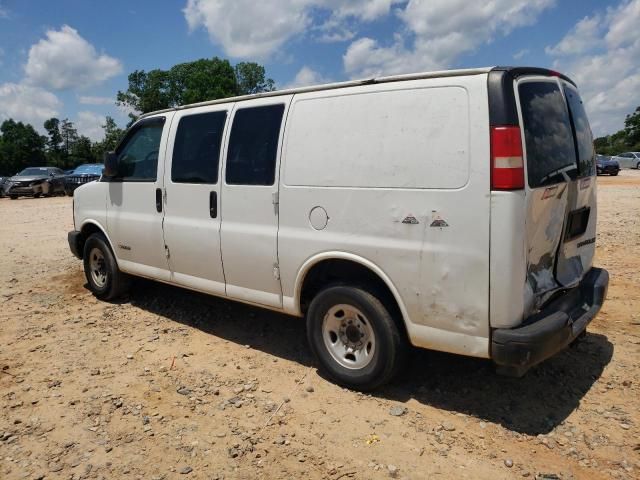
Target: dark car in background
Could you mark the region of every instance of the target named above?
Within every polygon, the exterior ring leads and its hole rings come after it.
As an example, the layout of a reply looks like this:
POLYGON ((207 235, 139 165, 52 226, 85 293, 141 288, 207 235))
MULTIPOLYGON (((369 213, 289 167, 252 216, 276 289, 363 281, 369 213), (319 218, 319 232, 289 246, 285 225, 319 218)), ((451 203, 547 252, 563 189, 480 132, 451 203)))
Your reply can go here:
POLYGON ((598 154, 596 157, 596 169, 598 175, 607 174, 614 176, 618 175, 620 170, 620 166, 617 160, 615 160, 608 156, 598 154))
POLYGON ((0 176, 0 198, 1 198, 5 196, 5 190, 6 184, 8 180, 8 177, 6 177, 0 176))
POLYGON ((92 181, 97 180, 102 176, 103 164, 84 164, 79 166, 71 173, 66 176, 64 182, 64 191, 68 196, 72 196, 75 189, 84 184, 92 181))
POLYGON ((61 169, 54 167, 28 167, 16 175, 9 178, 5 185, 5 195, 12 199, 16 199, 20 196, 31 196, 36 198, 42 196, 48 196, 64 193, 64 173, 61 169))

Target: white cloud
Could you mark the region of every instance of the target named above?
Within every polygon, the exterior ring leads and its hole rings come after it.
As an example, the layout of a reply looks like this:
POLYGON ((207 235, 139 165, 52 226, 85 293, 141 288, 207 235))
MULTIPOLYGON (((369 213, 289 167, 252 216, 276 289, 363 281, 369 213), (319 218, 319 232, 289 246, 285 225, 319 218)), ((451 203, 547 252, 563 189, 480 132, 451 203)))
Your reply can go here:
POLYGON ((211 41, 221 46, 229 56, 244 58, 265 58, 275 53, 290 39, 309 31, 321 30, 320 41, 344 41, 352 38, 355 34, 348 24, 352 20, 370 22, 388 14, 392 5, 400 0, 263 0, 259 2, 252 0, 189 0, 183 11, 191 32, 201 27, 208 31, 211 41), (330 18, 321 24, 316 24, 314 14, 315 10, 331 11, 330 18))
POLYGON ((528 55, 530 52, 530 50, 528 49, 523 49, 513 54, 513 58, 516 60, 520 60, 524 57, 528 55))
POLYGON ((318 72, 307 66, 303 66, 297 73, 293 80, 287 84, 283 86, 284 89, 291 88, 308 86, 321 84, 325 83, 329 83, 332 81, 318 72))
POLYGON ((104 137, 104 130, 101 126, 105 124, 106 120, 105 116, 94 113, 96 112, 86 111, 78 112, 76 121, 74 122, 79 134, 87 136, 93 141, 101 141, 104 137))
POLYGON ((111 97, 97 96, 79 96, 77 101, 81 104, 88 105, 115 105, 115 99, 111 97))
POLYGON ((83 88, 98 84, 122 72, 122 65, 120 61, 105 54, 99 54, 93 45, 88 42, 74 29, 65 25, 59 30, 50 30, 46 32, 46 38, 41 40, 30 48, 27 63, 25 67, 26 78, 29 83, 54 89, 83 88))
POLYGON ((42 131, 44 121, 59 114, 59 112, 62 107, 62 102, 52 93, 41 88, 23 84, 9 83, 0 84, 0 121, 12 118, 17 121, 21 121, 32 124, 37 130, 42 131))
POLYGON ((556 45, 552 47, 546 47, 545 52, 550 55, 558 56, 563 55, 572 55, 581 54, 592 49, 601 44, 603 40, 600 35, 600 30, 602 26, 602 18, 598 15, 591 17, 586 17, 579 21, 563 39, 556 45))
POLYGON ((547 48, 547 53, 557 56, 552 67, 569 75, 578 85, 584 100, 594 134, 598 136, 615 132, 623 127, 626 114, 633 112, 638 105, 638 93, 640 89, 640 31, 636 28, 640 21, 640 0, 621 1, 617 7, 608 9, 605 15, 596 14, 586 19, 582 19, 557 45, 547 48), (598 33, 590 40, 588 49, 579 48, 569 49, 570 41, 578 30, 578 25, 596 23, 592 30, 598 33))
POLYGON ((540 13, 554 5, 555 0, 491 0, 483 2, 469 2, 465 0, 433 0, 428 2, 417 0, 410 0, 403 9, 398 10, 398 16, 404 23, 404 30, 395 34, 392 45, 380 45, 376 40, 366 37, 355 40, 349 47, 343 57, 344 68, 350 77, 366 77, 397 73, 405 73, 449 67, 461 54, 474 51, 482 45, 491 42, 495 37, 509 34, 513 29, 535 23, 540 13))
POLYGON ((292 0, 273 1, 235 0, 189 0, 183 12, 191 31, 203 26, 208 32, 212 42, 220 44, 227 54, 233 57, 246 57, 263 58, 276 51, 291 37, 303 32, 310 24, 311 20, 304 1, 292 0))

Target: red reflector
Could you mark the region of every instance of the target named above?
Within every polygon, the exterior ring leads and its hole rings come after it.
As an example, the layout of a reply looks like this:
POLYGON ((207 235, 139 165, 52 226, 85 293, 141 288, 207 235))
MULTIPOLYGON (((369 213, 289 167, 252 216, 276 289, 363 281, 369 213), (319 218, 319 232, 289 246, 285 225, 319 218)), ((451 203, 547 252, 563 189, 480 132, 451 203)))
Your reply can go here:
POLYGON ((520 130, 519 126, 495 126, 491 128, 491 188, 494 190, 515 190, 524 188, 524 169, 522 145, 520 130))

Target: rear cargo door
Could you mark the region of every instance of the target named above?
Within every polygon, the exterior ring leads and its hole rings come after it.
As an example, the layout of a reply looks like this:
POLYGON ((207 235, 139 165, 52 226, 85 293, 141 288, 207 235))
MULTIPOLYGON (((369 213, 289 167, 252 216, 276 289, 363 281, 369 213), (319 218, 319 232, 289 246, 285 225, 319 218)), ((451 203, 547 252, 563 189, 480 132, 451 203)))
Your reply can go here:
POLYGON ((595 250, 596 204, 596 192, 593 142, 589 125, 579 94, 574 86, 556 77, 527 77, 517 82, 516 88, 526 161, 525 212, 527 276, 525 298, 525 316, 532 313, 559 290, 576 286, 591 266, 595 250))

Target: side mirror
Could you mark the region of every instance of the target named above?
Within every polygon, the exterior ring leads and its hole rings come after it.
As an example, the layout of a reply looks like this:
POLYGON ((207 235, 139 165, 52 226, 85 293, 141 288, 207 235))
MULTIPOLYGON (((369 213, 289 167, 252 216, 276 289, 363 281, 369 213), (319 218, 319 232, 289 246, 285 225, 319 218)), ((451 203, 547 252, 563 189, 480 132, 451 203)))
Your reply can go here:
POLYGON ((115 152, 105 152, 104 157, 104 162, 103 177, 113 177, 117 175, 118 167, 118 158, 115 152))
POLYGON ((50 172, 49 175, 50 177, 54 177, 55 175, 55 173, 54 172, 50 172))

